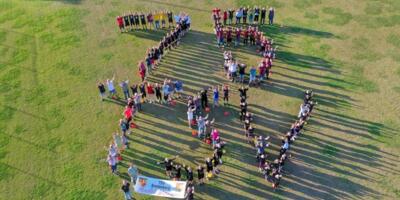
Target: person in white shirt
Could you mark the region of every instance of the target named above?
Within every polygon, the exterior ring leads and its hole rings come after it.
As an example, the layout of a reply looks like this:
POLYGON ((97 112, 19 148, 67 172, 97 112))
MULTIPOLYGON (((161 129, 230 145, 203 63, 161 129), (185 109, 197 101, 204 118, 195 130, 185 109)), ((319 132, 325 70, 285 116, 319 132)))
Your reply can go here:
POLYGON ((230 64, 229 69, 230 76, 232 80, 233 83, 235 81, 237 74, 237 70, 238 62, 236 61, 234 61, 230 64))

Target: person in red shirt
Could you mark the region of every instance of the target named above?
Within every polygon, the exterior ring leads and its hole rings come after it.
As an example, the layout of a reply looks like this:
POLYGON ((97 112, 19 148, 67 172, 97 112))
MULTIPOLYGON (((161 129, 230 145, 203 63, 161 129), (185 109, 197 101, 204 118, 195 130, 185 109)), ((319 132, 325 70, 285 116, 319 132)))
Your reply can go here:
POLYGON ((227 24, 228 14, 226 10, 223 12, 223 24, 226 25, 227 24))
POLYGON ((228 27, 227 34, 227 46, 231 46, 232 38, 232 31, 231 27, 228 27))
POLYGON ((133 111, 131 107, 127 106, 126 106, 123 114, 124 114, 125 119, 127 122, 128 125, 132 119, 132 115, 133 111))
POLYGON ((153 103, 155 100, 155 92, 152 84, 151 83, 147 83, 146 87, 148 96, 149 98, 149 103, 153 103))
POLYGON ((249 29, 245 29, 244 32, 244 37, 243 44, 246 45, 248 44, 249 33, 249 29))
POLYGON ((116 21, 117 19, 117 25, 119 26, 121 33, 124 31, 124 27, 123 18, 121 16, 117 16, 116 21))
POLYGON ((139 70, 139 74, 142 80, 142 82, 144 81, 146 74, 146 68, 143 61, 140 61, 138 66, 139 70))

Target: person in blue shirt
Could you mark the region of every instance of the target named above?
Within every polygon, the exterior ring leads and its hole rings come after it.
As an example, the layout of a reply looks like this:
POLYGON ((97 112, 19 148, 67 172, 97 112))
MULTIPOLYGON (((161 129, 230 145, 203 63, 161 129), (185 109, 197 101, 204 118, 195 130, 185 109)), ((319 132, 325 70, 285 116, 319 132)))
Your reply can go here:
POLYGON ((178 80, 174 82, 175 87, 175 91, 177 95, 178 98, 182 98, 183 88, 183 83, 180 81, 178 80))
POLYGON ((162 88, 164 99, 164 103, 167 102, 168 102, 169 98, 170 91, 169 90, 169 85, 165 82, 162 88))
POLYGON ((269 25, 273 25, 274 15, 274 8, 271 7, 269 10, 269 16, 268 14, 269 21, 269 25))
POLYGON ((218 86, 215 86, 213 90, 213 107, 220 105, 219 104, 219 90, 218 86))
POLYGON ((257 69, 253 66, 252 66, 249 72, 250 74, 249 86, 250 86, 255 83, 256 79, 257 69))

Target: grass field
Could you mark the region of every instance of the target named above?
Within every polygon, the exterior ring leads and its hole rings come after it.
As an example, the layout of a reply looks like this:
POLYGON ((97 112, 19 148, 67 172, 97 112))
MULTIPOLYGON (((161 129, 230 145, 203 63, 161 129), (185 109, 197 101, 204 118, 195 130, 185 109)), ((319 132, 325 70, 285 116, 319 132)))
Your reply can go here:
MULTIPOLYGON (((271 81, 260 88, 250 90, 249 108, 256 116, 256 133, 272 136, 271 158, 278 153, 279 138, 295 119, 305 88, 314 89, 319 104, 304 133, 291 149, 292 157, 285 166, 286 173, 278 190, 274 191, 257 170, 253 149, 245 141, 242 131, 242 125, 237 118, 237 98, 232 101, 234 106, 212 110, 222 136, 229 143, 221 175, 204 186, 196 188, 196 199, 400 199, 400 116, 400 14, 400 0, 286 0, 235 0, 145 0, 70 0, 0 0, 0 199, 122 199, 120 177, 111 175, 104 159, 107 153, 105 147, 111 139, 111 133, 116 130, 123 107, 112 102, 99 100, 96 82, 112 77, 115 72, 117 80, 128 78, 133 82, 139 82, 136 64, 144 55, 146 49, 157 43, 164 33, 151 31, 119 34, 114 17, 128 10, 146 11, 160 9, 170 9, 176 12, 183 11, 190 13, 192 20, 192 31, 187 34, 178 48, 166 56, 159 70, 148 79, 161 82, 165 77, 183 80, 186 92, 191 93, 203 87, 227 82, 222 74, 222 51, 216 47, 212 30, 211 11, 212 7, 229 8, 244 5, 273 5, 276 9, 276 25, 262 27, 266 34, 277 42, 280 48, 271 81), (224 110, 232 114, 228 117, 223 117, 224 110)), ((144 105, 144 111, 138 118, 139 129, 131 136, 131 149, 124 153, 124 160, 134 160, 144 175, 164 178, 164 171, 156 162, 166 156, 180 155, 179 161, 194 166, 210 154, 210 148, 192 136, 186 124, 185 105, 180 102, 175 108, 158 105, 144 105)), ((259 61, 254 49, 242 47, 233 50, 236 57, 250 65, 259 61)), ((134 195, 139 199, 158 199, 149 197, 134 195)), ((126 165, 119 170, 126 172, 126 165)))

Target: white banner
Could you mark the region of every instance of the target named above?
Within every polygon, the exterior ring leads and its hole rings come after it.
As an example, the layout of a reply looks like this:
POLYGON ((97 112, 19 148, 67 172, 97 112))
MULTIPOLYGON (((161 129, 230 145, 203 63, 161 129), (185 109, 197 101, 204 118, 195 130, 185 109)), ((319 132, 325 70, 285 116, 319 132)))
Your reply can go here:
POLYGON ((173 198, 183 198, 185 197, 186 185, 186 181, 175 181, 165 180, 153 178, 142 176, 138 176, 135 187, 134 186, 135 192, 143 194, 173 198))

